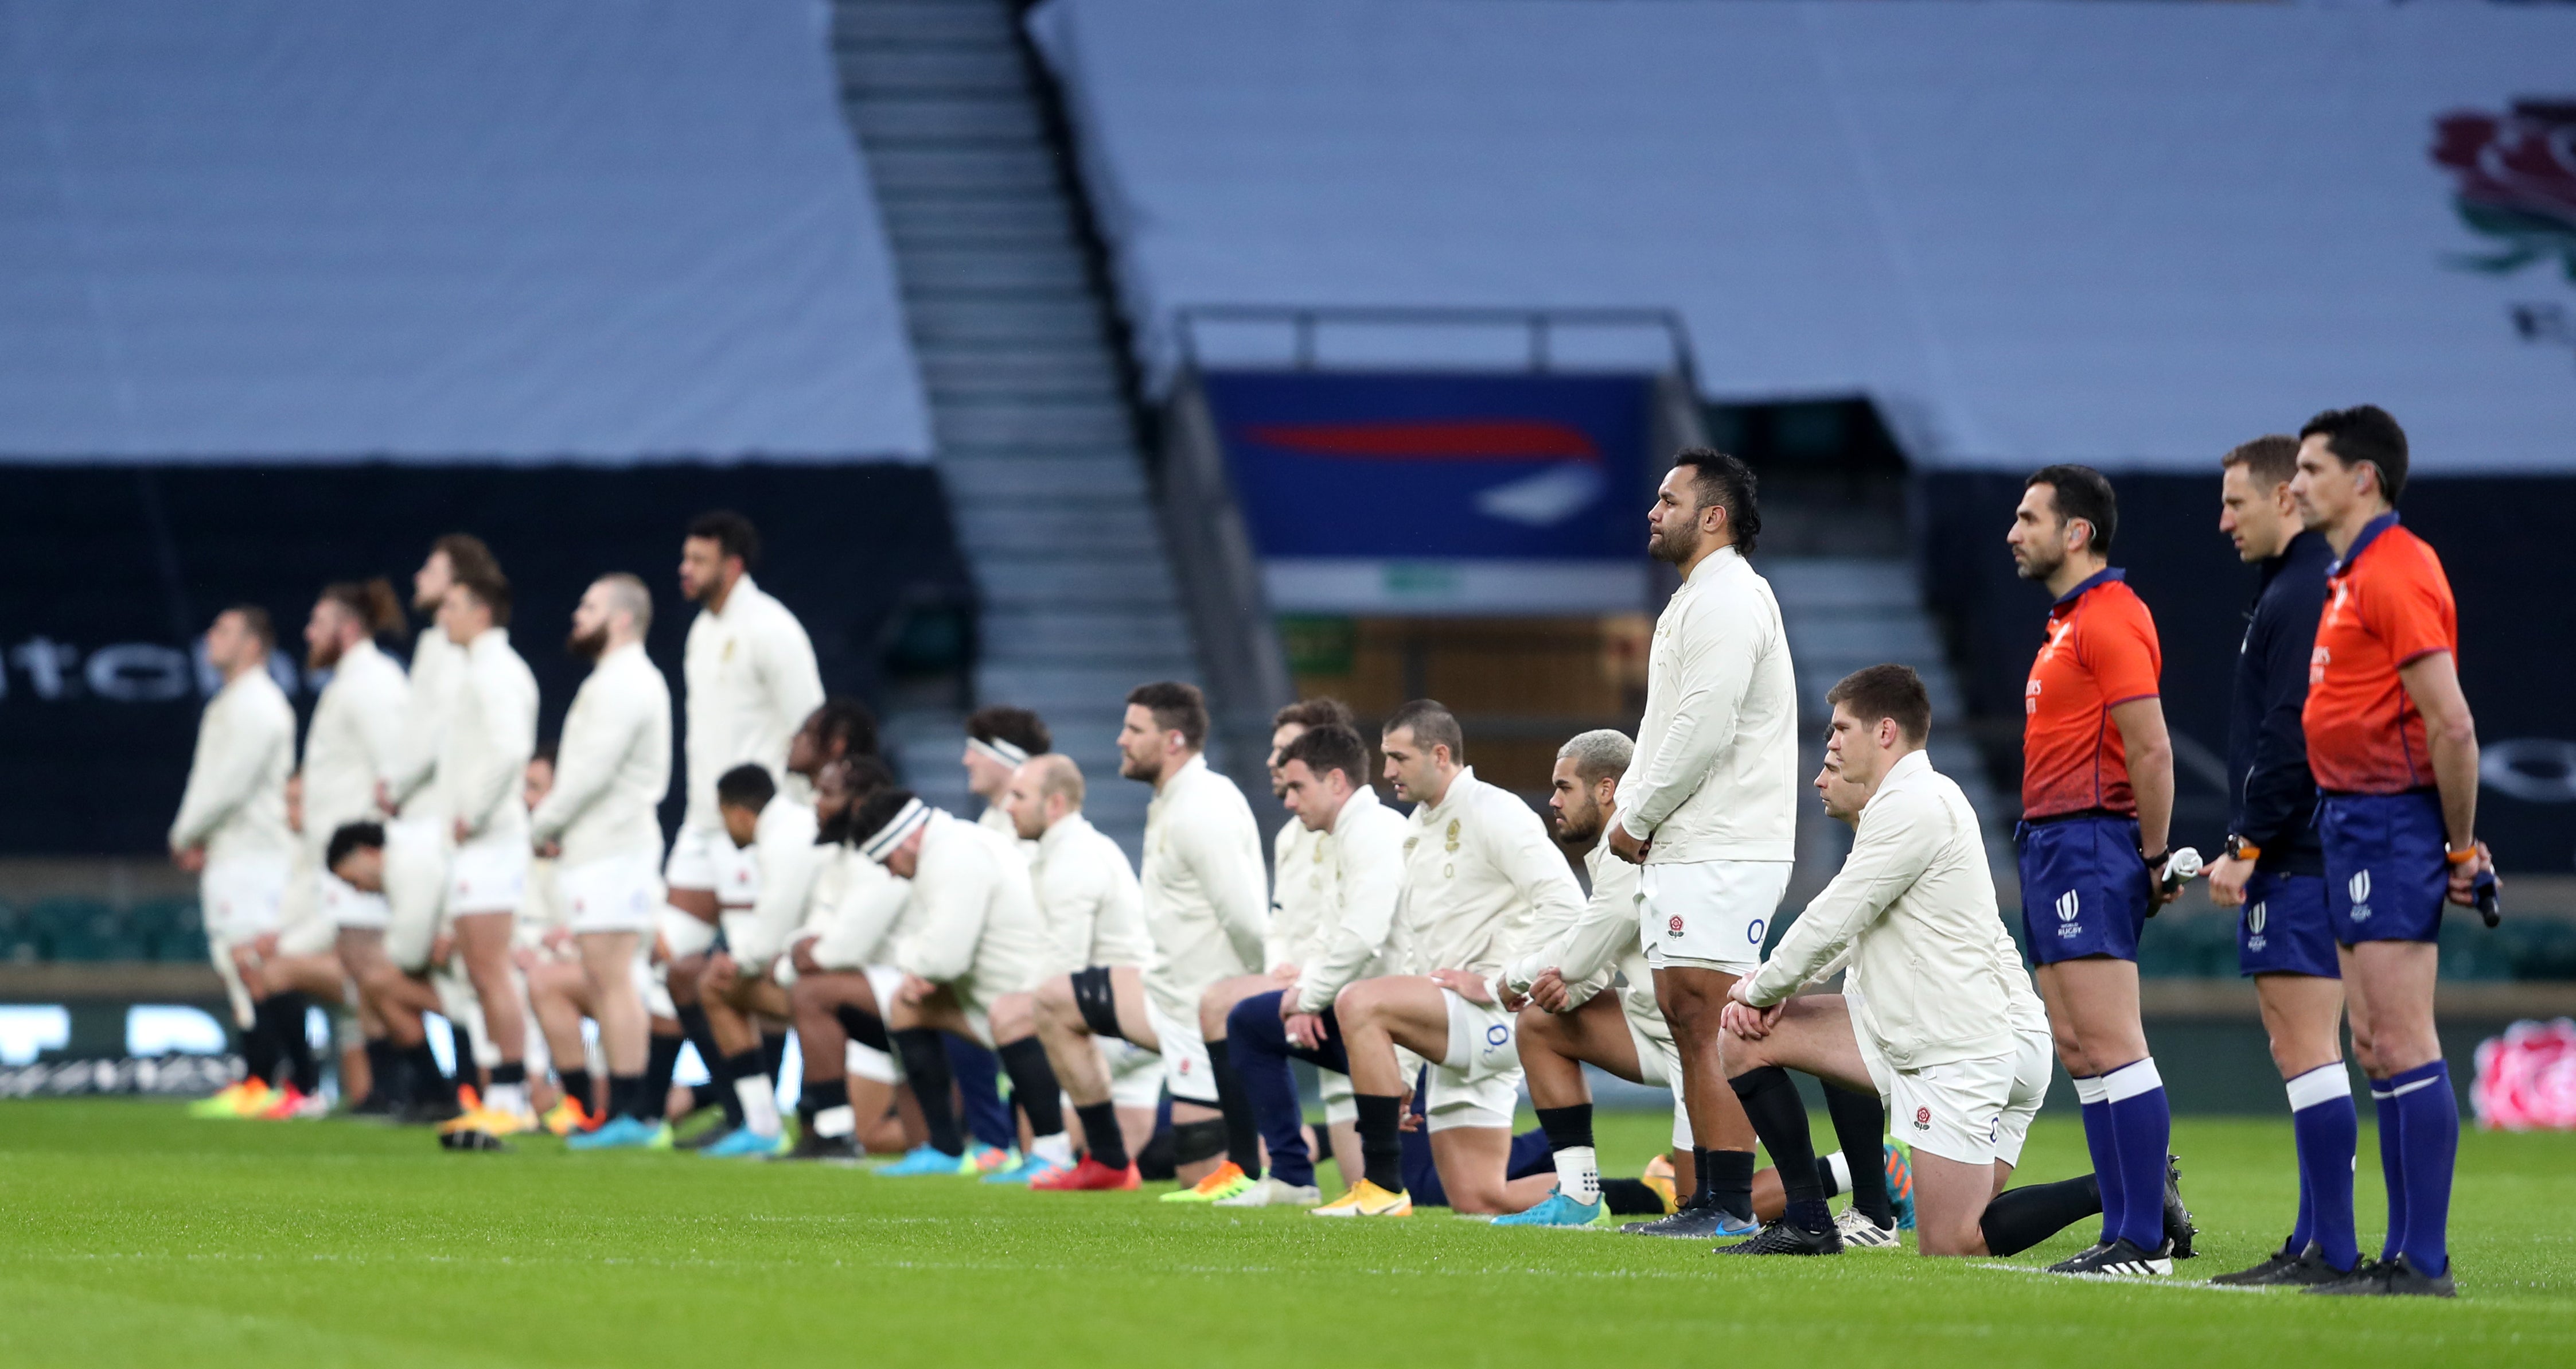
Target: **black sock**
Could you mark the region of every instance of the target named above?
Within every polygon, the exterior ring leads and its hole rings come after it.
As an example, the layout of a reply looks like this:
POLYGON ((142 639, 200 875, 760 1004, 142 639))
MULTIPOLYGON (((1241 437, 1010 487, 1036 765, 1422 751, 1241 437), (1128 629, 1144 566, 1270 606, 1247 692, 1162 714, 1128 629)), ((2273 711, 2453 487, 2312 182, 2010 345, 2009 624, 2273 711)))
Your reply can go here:
POLYGON ((647 1067, 640 1083, 641 1095, 629 1101, 628 1106, 649 1110, 627 1113, 656 1121, 663 1116, 673 1075, 684 1037, 655 1034, 649 1037, 647 1067))
POLYGON ((891 1042, 883 1020, 878 1016, 852 1004, 844 1004, 835 1008, 835 1015, 849 1039, 878 1050, 891 1053, 891 1042))
POLYGON ((2044 1241, 2066 1227, 2104 1210, 2096 1176, 2088 1174, 2077 1178, 2010 1189, 1994 1198, 1979 1220, 1989 1253, 1998 1257, 2016 1254, 2044 1241))
POLYGON ((1536 1110, 1538 1122, 1547 1139, 1551 1151, 1593 1146, 1592 1105, 1586 1103, 1560 1108, 1540 1108, 1536 1110))
POLYGON ((421 1043, 405 1049, 403 1053, 411 1074, 411 1091, 414 1101, 426 1103, 454 1102, 454 1086, 440 1068, 435 1054, 425 1038, 421 1043))
POLYGON ((1405 1192, 1402 1174, 1402 1146, 1400 1129, 1403 1104, 1402 1097, 1354 1093, 1353 1098, 1358 1111, 1358 1125, 1364 1179, 1389 1193, 1405 1192))
POLYGON ((1893 1228, 1895 1215, 1886 1181, 1883 1150, 1887 1121, 1884 1105, 1875 1091, 1854 1091, 1829 1083, 1825 1087, 1825 1100, 1840 1149, 1850 1171, 1851 1206, 1880 1227, 1893 1228))
POLYGON ((504 1061, 492 1067, 490 1074, 490 1084, 495 1087, 510 1085, 525 1086, 526 1076, 524 1061, 504 1061))
POLYGON ((940 1034, 935 1030, 915 1028, 890 1033, 924 1121, 930 1146, 944 1154, 962 1156, 965 1148, 953 1101, 953 1075, 940 1034))
POLYGON ((737 1053, 726 1060, 724 1074, 729 1080, 754 1079, 762 1077, 767 1071, 759 1049, 754 1049, 737 1053))
POLYGON ((1227 1040, 1220 1039, 1206 1042, 1226 1138, 1226 1155, 1247 1176, 1258 1178, 1262 1172, 1259 1128, 1254 1111, 1237 1072, 1231 1067, 1227 1040))
MULTIPOLYGON (((816 1135, 816 1118, 820 1113, 849 1105, 846 1076, 836 1075, 823 1081, 807 1080, 801 1087, 798 1108, 800 1127, 807 1136, 816 1135)), ((854 1139, 854 1133, 846 1133, 839 1139, 854 1139)))
POLYGON ((1314 1165, 1319 1166, 1328 1162, 1339 1163, 1334 1148, 1332 1131, 1329 1123, 1307 1125, 1306 1130, 1308 1135, 1311 1160, 1314 1165))
POLYGON ((775 1081, 780 1077, 784 1062, 784 1055, 788 1037, 784 1034, 771 1034, 763 1031, 760 1040, 761 1073, 775 1081))
POLYGON ((732 1081, 725 1068, 725 1058, 713 1035, 710 1023, 702 1006, 694 1003, 676 1008, 676 1014, 688 1042, 694 1046, 710 1077, 708 1086, 700 1091, 699 1102, 702 1107, 708 1093, 714 1094, 715 1100, 723 1110, 727 1130, 738 1129, 745 1123, 739 1099, 731 1088, 732 1081))
POLYGON ((364 1102, 371 1105, 380 1104, 393 1097, 393 1079, 398 1067, 398 1053, 388 1038, 374 1037, 365 1039, 364 1056, 368 1064, 369 1086, 364 1102))
POLYGON ((1665 1211, 1661 1195, 1640 1180, 1624 1178, 1602 1178, 1600 1182, 1603 1202, 1611 1213, 1621 1215, 1661 1216, 1665 1211))
POLYGON ((1119 1125, 1114 1102, 1105 1102, 1100 1104, 1076 1106, 1076 1113, 1082 1124, 1089 1157, 1097 1163, 1114 1170, 1123 1170, 1132 1163, 1119 1125))
POLYGON ((579 1107, 585 1117, 598 1115, 598 1105, 595 1099, 592 1077, 586 1068, 558 1069, 557 1074, 565 1095, 579 1107))
MULTIPOLYGON (((1755 1155, 1750 1151, 1700 1150, 1697 1154, 1701 1190, 1706 1196, 1703 1206, 1714 1206, 1741 1220, 1749 1222, 1754 1218, 1751 1194, 1755 1155)), ((1808 1167, 1812 1175, 1812 1161, 1808 1167)))
POLYGON ((239 1029, 246 1079, 256 1079, 265 1084, 275 1084, 282 1059, 282 1053, 274 1028, 274 1020, 264 1002, 254 1004, 251 1025, 239 1029))
POLYGON ((1051 1067, 1042 1043, 1033 1036, 999 1046, 997 1055, 1011 1083, 1013 1100, 1028 1120, 1033 1138, 1060 1134, 1064 1129, 1061 1107, 1061 1087, 1051 1067))
POLYGON ((631 1117, 648 1124, 657 1124, 663 1120, 665 1095, 656 1092, 649 1086, 649 1075, 622 1076, 611 1074, 608 1081, 608 1096, 603 1102, 584 1102, 586 1116, 598 1122, 617 1116, 631 1117))
POLYGON ((262 1005, 272 1016, 272 1032, 283 1052, 284 1064, 292 1084, 299 1093, 310 1096, 320 1090, 321 1069, 307 1033, 307 1020, 311 1004, 307 995, 296 990, 271 995, 262 1005))
POLYGON ((1761 1066, 1735 1076, 1729 1081, 1756 1133, 1774 1163, 1786 1199, 1785 1221, 1814 1234, 1831 1229, 1832 1220, 1816 1175, 1816 1163, 1805 1105, 1788 1073, 1777 1066, 1761 1066))

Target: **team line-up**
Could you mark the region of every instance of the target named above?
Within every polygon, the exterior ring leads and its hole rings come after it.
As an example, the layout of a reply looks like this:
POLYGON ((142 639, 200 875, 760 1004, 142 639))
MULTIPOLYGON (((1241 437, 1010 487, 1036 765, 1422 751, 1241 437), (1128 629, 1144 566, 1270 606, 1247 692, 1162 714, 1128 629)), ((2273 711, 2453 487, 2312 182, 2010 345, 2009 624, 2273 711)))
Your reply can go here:
MULTIPOLYGON (((1777 603, 1754 558, 1760 523, 1753 473, 1730 455, 1678 453, 1648 515, 1649 552, 1681 573, 1655 628, 1639 734, 1585 731, 1558 750, 1547 817, 1473 772, 1457 717, 1429 699, 1396 709, 1371 748, 1339 701, 1308 699, 1278 713, 1269 777, 1289 813, 1267 861, 1245 796, 1202 757, 1209 712, 1193 685, 1151 682, 1130 693, 1117 736, 1121 777, 1152 786, 1140 870, 1083 816, 1087 779, 1030 711, 992 706, 969 716, 963 762, 984 811, 967 822, 900 787, 863 705, 825 697, 805 630, 750 574, 759 540, 740 515, 706 514, 683 537, 686 815, 667 851, 655 812, 671 778, 672 694, 642 646, 655 606, 635 575, 603 575, 580 598, 568 646, 592 664, 552 749, 538 751, 536 681, 510 640, 510 584, 478 539, 442 537, 414 578, 414 608, 436 615, 404 667, 377 645, 406 623, 385 581, 327 586, 305 631, 311 666, 329 671, 297 764, 294 712, 266 669, 274 632, 256 606, 219 614, 205 644, 225 682, 207 706, 171 850, 201 876, 206 927, 245 1042, 246 1076, 199 1111, 287 1119, 327 1113, 303 1016, 324 1002, 364 1037, 362 1113, 433 1125, 458 1149, 546 1127, 577 1150, 671 1147, 674 1110, 721 1105, 702 1155, 833 1162, 899 1151, 877 1176, 971 1175, 1046 1192, 1134 1189, 1158 1149, 1184 1185, 1163 1200, 1374 1219, 1439 1204, 1509 1226, 1622 1225, 1747 1256, 1896 1249, 1910 1224, 1922 1255, 2012 1255, 2098 1214, 2100 1240, 2053 1272, 2151 1277, 2192 1253, 2165 1093, 2141 1025, 2135 953, 2146 919, 2185 888, 2197 856, 2167 849, 2174 785, 2153 616, 2110 562, 2118 511, 2104 476, 2066 464, 2030 476, 2006 538, 2020 573, 2056 595, 2027 685, 2018 858, 2029 972, 2002 920, 1977 815, 1925 752, 1932 708, 1912 669, 1873 665, 1835 684, 1821 773, 1799 775, 1795 677, 1777 603), (1636 1181, 1599 1174, 1583 1064, 1674 1092, 1673 1148, 1636 1181), (2056 1061, 2073 1076, 2094 1172, 2054 1183, 2007 1185, 2056 1061), (1855 832, 1848 859, 1766 955, 1790 876, 1801 784, 1855 832), (1840 1151, 1818 1158, 1791 1070, 1822 1080, 1840 1151), (426 1013, 457 1022, 473 1053, 452 1081, 427 1043, 426 1013), (775 1086, 792 1027, 804 1071, 792 1129, 775 1086), (1317 1066, 1328 1121, 1306 1126, 1290 1061, 1317 1066), (685 1040, 712 1077, 687 1103, 670 1086, 685 1040), (1350 1184, 1326 1203, 1313 1166, 1328 1151, 1350 1184), (1541 1127, 1510 1130, 1525 1085, 1541 1127)), ((2363 405, 2225 454, 2220 529, 2263 575, 2237 664, 2229 742, 2230 838, 2206 872, 2213 901, 2243 908, 2239 938, 2291 1105, 2301 1177, 2295 1228, 2274 1256, 2218 1281, 2360 1295, 2452 1294, 2445 1230, 2459 1116, 2432 1022, 2437 935, 2445 904, 2493 900, 2493 863, 2473 835, 2478 743, 2456 676, 2456 608, 2433 550, 2398 523, 2407 441, 2388 413, 2363 405), (2377 1109, 2390 1224, 2377 1259, 2360 1253, 2353 1206, 2357 1121, 2339 1031, 2345 1017, 2377 1109)))

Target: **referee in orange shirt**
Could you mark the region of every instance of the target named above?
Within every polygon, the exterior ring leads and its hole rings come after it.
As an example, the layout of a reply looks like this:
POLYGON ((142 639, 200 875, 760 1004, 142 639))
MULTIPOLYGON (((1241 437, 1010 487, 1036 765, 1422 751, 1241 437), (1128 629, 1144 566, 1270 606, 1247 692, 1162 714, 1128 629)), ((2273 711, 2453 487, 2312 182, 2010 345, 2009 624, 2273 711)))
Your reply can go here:
POLYGON ((2495 887, 2491 857, 2473 835, 2480 760, 2474 722, 2457 679, 2457 604, 2433 549, 2400 525, 2396 509, 2408 471, 2407 437, 2387 411, 2366 405, 2318 414, 2304 426, 2292 492, 2306 527, 2321 532, 2336 556, 2315 641, 2303 714, 2309 761, 2319 787, 2317 824, 2324 855, 2328 912, 2336 937, 2356 1053, 2373 1084, 2390 1224, 2380 1260, 2362 1262, 2347 1276, 2306 1290, 2326 1294, 2453 1296, 2445 1232, 2458 1135, 2458 1107, 2433 1023, 2439 928, 2446 900, 2468 906, 2495 887))
POLYGON ((2063 1062, 2074 1081, 2105 1207, 2100 1244, 2055 1266, 2052 1273, 2170 1274, 2174 1257, 2187 1257, 2189 1227, 2170 1188, 2170 1109, 2141 1027, 2136 953, 2143 922, 2169 895, 2161 891, 2174 789, 2171 748, 2159 698, 2160 647, 2151 613, 2107 559, 2118 521, 2114 491, 2101 473, 2079 465, 2052 465, 2030 475, 2007 540, 2022 578, 2041 582, 2057 597, 2025 690, 2023 817, 2016 835, 2026 945, 2063 1062))

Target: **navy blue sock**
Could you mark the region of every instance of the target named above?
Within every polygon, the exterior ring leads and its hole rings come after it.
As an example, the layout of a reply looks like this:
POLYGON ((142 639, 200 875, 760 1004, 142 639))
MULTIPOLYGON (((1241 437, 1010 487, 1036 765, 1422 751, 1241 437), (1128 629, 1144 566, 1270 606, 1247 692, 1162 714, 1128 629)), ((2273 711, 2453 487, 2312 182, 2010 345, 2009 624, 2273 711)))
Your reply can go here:
POLYGON ((2103 1221, 2100 1243, 2107 1244, 2116 1239, 2121 1231, 2122 1210, 2119 1153, 2105 1086, 2100 1076, 2082 1076, 2072 1080, 2080 1101, 2080 1111, 2100 1198, 2103 1221))
POLYGON ((2457 1102, 2445 1062, 2439 1059, 2393 1076, 2387 1081, 2402 1137, 2400 1176, 2406 1196, 2407 1221, 2401 1251, 2418 1273, 2437 1276, 2448 1270, 2447 1219, 2459 1133, 2457 1102))
POLYGON ((2408 1193, 2403 1170, 2403 1131, 2390 1080, 2373 1080, 2372 1091, 2379 1134, 2379 1145, 2387 1203, 2387 1230, 2381 1259, 2392 1260, 2403 1249, 2408 1225, 2408 1193))
POLYGON ((2293 1253, 2316 1243, 2328 1263, 2339 1269, 2351 1269, 2358 1257, 2353 1201, 2353 1167, 2357 1145, 2357 1112, 2350 1093, 2349 1075, 2341 1058, 2287 1081, 2301 1178, 2298 1221, 2290 1238, 2293 1253))
MULTIPOLYGON (((1228 1059, 1262 1139, 1267 1144, 1271 1176, 1282 1183, 1302 1187, 1315 1185, 1315 1173, 1304 1135, 1302 1105, 1289 1064, 1288 1044, 1278 1007, 1280 992, 1269 992, 1243 1000, 1228 1014, 1228 1059)), ((1352 1173, 1357 1172, 1357 1157, 1352 1157, 1352 1173)))
POLYGON ((966 1128, 975 1140, 991 1148, 1007 1150, 1017 1145, 1018 1133, 1010 1107, 1001 1098, 998 1086, 1001 1065, 993 1052, 972 1041, 952 1034, 942 1033, 943 1042, 964 1111, 966 1128))
POLYGON ((2168 1100, 2152 1057, 2141 1059, 2102 1076, 2120 1164, 2121 1212, 2117 1234, 2146 1251, 2157 1250, 2164 1243, 2163 1198, 2167 1181, 2171 1123, 2168 1100))

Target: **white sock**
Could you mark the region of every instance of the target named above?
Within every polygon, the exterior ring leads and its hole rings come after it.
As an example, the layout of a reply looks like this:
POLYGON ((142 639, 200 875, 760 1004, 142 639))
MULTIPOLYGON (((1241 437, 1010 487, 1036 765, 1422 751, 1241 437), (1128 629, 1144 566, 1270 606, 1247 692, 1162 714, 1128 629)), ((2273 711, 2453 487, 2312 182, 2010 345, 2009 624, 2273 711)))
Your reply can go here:
POLYGON ((821 1110, 815 1114, 814 1129, 816 1136, 826 1138, 841 1138, 853 1135, 855 1130, 855 1113, 852 1107, 845 1104, 821 1110))
POLYGON ((1034 1138, 1028 1153, 1033 1157, 1060 1167, 1070 1168, 1074 1163, 1073 1151, 1067 1133, 1059 1132, 1051 1135, 1034 1138))
POLYGON ((1600 1202, 1601 1190, 1596 1148, 1591 1146, 1566 1147, 1555 1151, 1553 1157, 1557 1172, 1559 1190, 1571 1200, 1586 1203, 1600 1202))
POLYGON ((757 1137, 776 1137, 781 1133, 782 1125, 776 1102, 776 1086, 765 1073, 758 1076, 735 1079, 734 1087, 744 1110, 746 1127, 757 1137))
POLYGON ((1852 1172, 1844 1154, 1838 1151, 1826 1156, 1823 1161, 1833 1186, 1827 1196, 1850 1193, 1853 1189, 1852 1172))
POLYGON ((494 1084, 488 1090, 485 1103, 491 1110, 515 1114, 528 1112, 530 1108, 524 1084, 494 1084))

